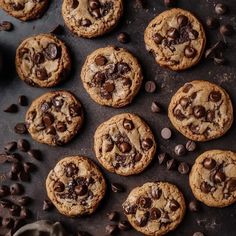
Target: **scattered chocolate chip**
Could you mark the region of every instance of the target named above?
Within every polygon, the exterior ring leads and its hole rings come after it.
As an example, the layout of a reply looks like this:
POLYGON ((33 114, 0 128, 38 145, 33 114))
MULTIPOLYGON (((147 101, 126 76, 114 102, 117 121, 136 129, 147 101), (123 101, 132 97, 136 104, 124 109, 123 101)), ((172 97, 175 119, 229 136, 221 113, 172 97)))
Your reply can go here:
POLYGON ((114 211, 113 212, 107 213, 107 216, 110 221, 117 221, 119 219, 119 215, 118 212, 114 211))
POLYGON ((164 5, 167 7, 172 7, 176 5, 176 0, 164 0, 164 5))
POLYGON ((153 140, 150 138, 145 138, 144 140, 143 138, 141 145, 144 150, 147 151, 152 148, 153 144, 153 140))
POLYGON ((161 131, 161 135, 163 139, 167 140, 171 138, 172 134, 172 131, 168 128, 163 128, 161 131))
POLYGON ((18 100, 18 104, 21 106, 27 106, 28 104, 28 100, 26 96, 22 95, 20 96, 19 96, 18 100))
POLYGON ((106 234, 109 235, 114 235, 117 231, 118 227, 117 229, 117 225, 107 225, 105 228, 106 234))
POLYGON ((213 29, 220 27, 219 26, 219 22, 217 18, 212 17, 208 17, 206 21, 206 24, 208 28, 213 29))
POLYGON ((232 25, 228 24, 224 24, 220 26, 220 33, 225 36, 230 36, 234 33, 234 29, 232 25))
POLYGON ((184 162, 181 162, 178 167, 178 171, 179 173, 184 175, 189 173, 190 169, 188 164, 184 162))
POLYGON ((174 150, 176 155, 178 156, 182 156, 185 155, 186 151, 185 147, 183 146, 185 145, 179 144, 177 145, 176 145, 174 150))
POLYGON ((225 14, 227 11, 227 6, 225 4, 221 3, 217 3, 215 6, 215 10, 216 14, 221 15, 225 14))
POLYGON ((21 156, 17 153, 14 153, 10 155, 5 156, 7 157, 7 162, 11 163, 15 163, 20 161, 21 160, 21 156))
POLYGON ((48 200, 44 200, 43 203, 43 209, 44 211, 48 211, 52 209, 53 207, 53 206, 52 202, 48 200))
POLYGON ((125 220, 121 221, 118 223, 118 228, 122 231, 127 231, 132 228, 131 227, 131 226, 129 222, 125 220))
POLYGON ((160 113, 161 112, 161 108, 159 104, 155 101, 153 101, 151 105, 151 111, 154 113, 160 113))
POLYGON ((150 80, 151 81, 147 81, 145 84, 145 91, 149 93, 154 93, 156 90, 156 83, 155 82, 150 80))
POLYGON ((0 154, 0 164, 2 164, 8 161, 8 155, 6 154, 0 154))
POLYGON ((195 236, 203 236, 205 235, 201 232, 196 232, 192 235, 195 236))
POLYGON ((117 37, 117 40, 121 43, 125 44, 129 42, 130 40, 129 35, 126 33, 125 32, 121 32, 117 37))
POLYGON ((137 204, 141 206, 143 208, 150 208, 152 203, 152 202, 151 198, 147 197, 141 197, 143 196, 139 197, 138 201, 137 199, 137 204))
POLYGON ((175 159, 171 159, 166 162, 167 168, 169 170, 175 170, 177 166, 177 161, 175 159))
POLYGON ((95 61, 96 65, 100 66, 104 66, 107 62, 107 60, 105 56, 99 55, 95 58, 95 61))
POLYGON ((19 198, 18 199, 17 201, 19 205, 24 206, 28 205, 32 200, 30 197, 26 196, 23 196, 19 198))
POLYGON ((25 152, 29 151, 30 147, 30 145, 28 141, 24 139, 19 139, 17 143, 17 146, 18 150, 23 151, 21 152, 25 152))
POLYGON ((158 161, 160 165, 165 164, 168 160, 169 158, 167 153, 160 153, 158 156, 158 161))
POLYGON ((3 200, 0 200, 0 207, 5 208, 3 209, 7 209, 11 207, 12 203, 11 201, 5 199, 1 199, 3 200))
POLYGON ((24 182, 29 182, 31 179, 29 173, 28 173, 23 170, 24 171, 21 171, 18 175, 18 179, 24 182))
POLYGON ((25 123, 17 123, 14 128, 15 133, 20 134, 26 134, 27 133, 27 129, 25 125, 25 123))
POLYGON ((23 185, 22 185, 18 183, 14 183, 16 184, 12 184, 10 187, 10 191, 11 195, 20 195, 24 192, 24 188, 23 185))
POLYGON ((50 32, 50 33, 58 35, 60 35, 64 33, 64 29, 62 25, 57 25, 57 26, 53 28, 50 32))
POLYGON ((36 149, 32 149, 27 152, 27 153, 30 157, 34 159, 41 160, 42 156, 40 151, 36 149))
POLYGON ((15 104, 11 104, 11 105, 4 109, 4 112, 10 113, 14 113, 18 112, 18 106, 15 104))
POLYGON ((111 188, 114 193, 123 192, 124 192, 125 189, 124 188, 121 184, 117 183, 112 183, 111 186, 111 188))
POLYGON ((9 31, 13 30, 14 27, 12 23, 8 21, 4 21, 0 22, 0 31, 9 31))
POLYGON ((206 111, 204 107, 200 105, 196 105, 198 106, 193 107, 193 113, 196 118, 201 118, 205 116, 206 115, 206 111))
POLYGON ((17 143, 14 141, 8 143, 4 146, 4 150, 7 152, 11 152, 14 151, 17 147, 17 143))
POLYGON ((24 170, 27 174, 28 173, 33 172, 36 168, 36 167, 33 163, 27 162, 26 162, 23 164, 24 170))
POLYGON ((185 146, 186 150, 190 152, 191 152, 195 151, 197 146, 195 142, 191 140, 187 141, 187 142, 185 146))
POLYGON ((9 195, 10 194, 10 190, 8 186, 4 185, 3 185, 1 186, 0 187, 0 197, 4 197, 9 195))
POLYGON ((61 182, 59 181, 55 183, 54 187, 54 191, 59 192, 63 192, 65 188, 65 185, 61 182))
POLYGON ((222 41, 218 41, 220 42, 215 43, 212 47, 206 50, 205 54, 205 58, 211 58, 215 57, 215 56, 219 51, 224 49, 226 46, 224 42, 222 41))
POLYGON ((189 207, 190 211, 195 212, 199 211, 199 202, 197 200, 193 200, 189 203, 189 207))
POLYGON ((204 169, 205 168, 209 170, 211 170, 215 168, 216 164, 217 164, 215 160, 211 158, 205 158, 203 162, 204 169))

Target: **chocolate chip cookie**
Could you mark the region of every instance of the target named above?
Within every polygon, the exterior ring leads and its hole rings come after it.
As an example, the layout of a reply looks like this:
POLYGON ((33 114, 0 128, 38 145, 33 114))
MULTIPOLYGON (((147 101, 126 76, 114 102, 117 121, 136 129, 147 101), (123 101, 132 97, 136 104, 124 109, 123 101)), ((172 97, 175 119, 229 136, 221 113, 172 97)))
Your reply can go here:
POLYGON ((192 168, 189 178, 189 182, 193 193, 198 200, 211 207, 224 207, 236 202, 236 154, 230 151, 214 150, 209 151, 205 152, 196 159, 195 163, 192 168))
POLYGON ((12 16, 21 20, 24 21, 36 19, 42 16, 42 15, 45 11, 48 5, 49 1, 47 0, 0 0, 0 7, 12 16))
POLYGON ((91 214, 95 211, 105 194, 106 188, 106 184, 103 176, 95 164, 90 160, 84 157, 76 156, 71 156, 63 159, 57 163, 53 170, 50 171, 46 180, 46 187, 48 196, 52 202, 61 214, 71 217, 86 215, 91 214))
POLYGON ((64 79, 67 75, 70 70, 71 66, 71 60, 67 48, 63 42, 54 36, 50 34, 41 34, 26 39, 21 43, 17 50, 16 55, 16 66, 17 72, 19 76, 23 81, 32 86, 43 87, 52 87, 56 85, 64 79))
POLYGON ((185 213, 185 202, 184 198, 182 194, 176 186, 166 182, 150 182, 143 185, 143 186, 134 188, 130 193, 127 199, 123 204, 123 208, 124 212, 132 226, 138 231, 146 235, 153 236, 160 236, 164 235, 173 230, 179 225, 183 218, 185 213))
POLYGON ((136 58, 130 53, 126 50, 122 48, 118 48, 110 46, 109 47, 103 48, 98 49, 89 55, 86 60, 83 66, 81 73, 81 78, 84 86, 86 90, 94 101, 102 105, 110 106, 115 107, 122 107, 130 103, 138 92, 141 86, 143 78, 141 68, 136 58))
POLYGON ((168 114, 171 121, 175 128, 185 136, 190 139, 196 141, 206 141, 210 140, 215 139, 223 135, 228 131, 232 124, 233 120, 233 109, 231 101, 229 96, 226 91, 222 88, 212 83, 205 81, 194 81, 187 83, 177 91, 175 95, 172 98, 168 110, 168 114))
POLYGON ((170 10, 165 11, 152 20, 148 26, 145 31, 144 38, 147 50, 152 53, 155 58, 156 62, 161 66, 163 66, 175 71, 182 70, 186 69, 198 63, 203 53, 205 47, 206 39, 205 33, 203 27, 199 21, 189 12, 182 9, 175 8, 170 10))
POLYGON ((62 7, 62 13, 65 23, 71 31, 79 36, 87 38, 91 38, 99 36, 104 34, 112 30, 118 23, 122 15, 123 11, 123 7, 122 0, 64 0, 62 7))
POLYGON ((126 176, 140 173, 147 167, 152 160, 154 156, 156 149, 156 145, 153 134, 147 124, 137 116, 133 114, 129 113, 124 113, 113 117, 107 121, 101 124, 97 129, 94 136, 94 147, 96 156, 99 161, 108 171, 113 172, 117 174, 126 176))
POLYGON ((78 99, 74 95, 69 92, 65 91, 57 91, 53 92, 49 92, 41 96, 32 102, 32 103, 26 114, 25 120, 28 131, 31 135, 33 139, 39 142, 54 146, 62 145, 68 142, 77 134, 79 130, 82 125, 84 117, 83 112, 82 106, 78 99))

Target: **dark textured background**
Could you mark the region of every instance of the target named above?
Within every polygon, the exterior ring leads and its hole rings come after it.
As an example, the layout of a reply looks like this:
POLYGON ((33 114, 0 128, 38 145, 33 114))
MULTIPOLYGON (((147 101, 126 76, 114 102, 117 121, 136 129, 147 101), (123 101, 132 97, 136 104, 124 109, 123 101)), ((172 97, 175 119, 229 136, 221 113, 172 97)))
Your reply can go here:
MULTIPOLYGON (((49 170, 64 156, 76 154, 87 156, 97 162, 93 150, 93 135, 96 128, 100 123, 114 115, 124 112, 135 112, 148 122, 155 134, 158 146, 158 151, 165 151, 174 156, 173 150, 176 144, 184 143, 188 140, 175 131, 172 140, 166 141, 161 138, 160 132, 163 127, 171 127, 166 112, 171 97, 179 87, 188 81, 199 79, 211 81, 223 86, 230 94, 234 104, 236 104, 236 81, 235 38, 227 39, 229 46, 225 54, 229 61, 228 66, 217 66, 210 61, 204 59, 195 67, 182 73, 175 73, 159 67, 145 49, 143 38, 143 32, 149 21, 159 13, 165 10, 162 0, 149 0, 147 9, 134 8, 134 0, 126 0, 124 16, 116 29, 109 34, 93 40, 84 39, 74 36, 67 30, 60 38, 64 40, 71 50, 73 58, 73 70, 68 80, 55 89, 67 89, 75 93, 84 105, 86 113, 86 121, 84 127, 78 136, 70 144, 55 148, 33 142, 29 136, 24 136, 32 142, 32 147, 41 149, 43 153, 43 162, 34 161, 38 167, 38 171, 33 175, 32 182, 26 185, 27 193, 35 199, 31 207, 34 214, 34 220, 42 219, 59 220, 75 232, 80 229, 89 231, 92 235, 105 235, 105 225, 109 223, 106 217, 107 212, 113 210, 121 211, 121 205, 132 188, 148 181, 160 180, 167 181, 177 184, 184 194, 188 203, 193 197, 188 184, 188 176, 183 176, 174 171, 168 172, 164 166, 158 166, 156 157, 148 169, 138 176, 121 177, 103 170, 108 182, 123 182, 127 189, 125 193, 113 193, 108 189, 106 198, 97 212, 93 215, 88 217, 71 219, 62 216, 55 210, 46 213, 42 209, 43 201, 46 197, 44 182, 49 170), (146 80, 152 79, 156 81, 159 87, 155 94, 147 94, 143 88, 130 106, 120 109, 102 107, 93 102, 83 88, 80 78, 81 67, 87 55, 94 50, 100 47, 106 46, 110 44, 115 44, 129 49, 138 57, 143 67, 146 80), (117 34, 122 31, 127 31, 131 37, 131 43, 124 45, 119 44, 116 39, 117 34), (164 112, 160 114, 151 114, 150 107, 152 100, 157 100, 164 108, 164 112)), ((46 14, 41 19, 26 23, 21 22, 9 16, 4 12, 0 10, 0 20, 8 20, 14 23, 15 29, 11 32, 0 32, 0 47, 4 54, 5 73, 0 80, 1 95, 0 104, 0 148, 3 149, 4 143, 23 137, 14 133, 13 128, 16 122, 24 120, 24 115, 27 108, 21 107, 17 114, 4 113, 3 109, 12 103, 16 103, 19 95, 25 94, 31 101, 40 95, 53 89, 42 89, 30 87, 17 78, 14 66, 15 51, 20 42, 25 38, 34 34, 50 32, 58 23, 63 24, 61 13, 61 0, 53 0, 46 14)), ((202 206, 200 213, 192 213, 188 211, 183 222, 177 230, 169 235, 191 235, 196 231, 201 231, 210 236, 236 236, 236 204, 219 210, 202 206)), ((178 159, 192 164, 197 156, 204 151, 215 148, 236 150, 235 141, 236 129, 234 125, 224 137, 214 141, 198 144, 198 150, 178 159)), ((214 15, 213 1, 207 0, 182 0, 178 2, 179 7, 189 10, 196 14, 203 23, 208 15, 214 15)), ((230 6, 230 12, 222 18, 222 22, 230 22, 235 26, 235 19, 236 5, 234 0, 223 0, 230 6)), ((221 38, 218 32, 207 30, 208 46, 221 38)), ((0 173, 7 173, 9 165, 0 166, 0 173)), ((130 231, 121 235, 140 235, 134 231, 130 231)))

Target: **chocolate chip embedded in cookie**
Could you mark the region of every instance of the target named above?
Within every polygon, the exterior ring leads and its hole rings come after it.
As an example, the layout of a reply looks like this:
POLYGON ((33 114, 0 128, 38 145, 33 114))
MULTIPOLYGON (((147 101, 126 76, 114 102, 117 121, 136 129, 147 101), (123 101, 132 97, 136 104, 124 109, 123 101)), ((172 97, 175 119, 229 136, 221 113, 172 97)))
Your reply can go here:
POLYGON ((81 78, 84 86, 86 90, 94 101, 100 104, 115 107, 122 107, 130 103, 138 92, 141 86, 143 78, 141 68, 136 58, 126 50, 121 48, 117 48, 110 46, 109 47, 103 48, 98 49, 89 55, 86 60, 83 66, 81 73, 81 78))
POLYGON ((117 174, 126 176, 140 173, 147 167, 153 158, 156 150, 156 145, 153 134, 147 124, 137 116, 133 114, 128 113, 124 113, 113 117, 107 121, 101 124, 97 129, 94 136, 94 147, 96 156, 100 163, 108 170, 117 174))
POLYGON ((182 220, 184 216, 186 207, 184 198, 182 194, 175 185, 165 182, 150 182, 143 185, 143 186, 134 188, 130 193, 127 199, 123 204, 123 208, 124 212, 132 226, 138 231, 146 235, 152 236, 157 235, 164 235, 173 230, 179 225, 182 220))
POLYGON ((187 83, 177 91, 175 95, 172 98, 168 110, 168 115, 172 123, 178 131, 188 138, 195 141, 206 141, 218 138, 225 134, 231 126, 233 121, 233 109, 231 101, 229 96, 226 91, 222 88, 212 83, 205 81, 193 81, 188 83, 187 83))
POLYGON ((102 174, 98 169, 96 165, 90 160, 86 158, 78 156, 71 156, 63 159, 57 163, 53 170, 50 171, 46 180, 46 188, 48 196, 60 213, 70 217, 79 216, 90 214, 94 212, 103 198, 105 194, 106 188, 106 184, 102 174))
POLYGON ((16 0, 0 0, 0 7, 12 16, 21 20, 24 21, 36 19, 42 16, 42 15, 45 11, 48 5, 49 1, 47 0, 42 0, 38 1, 32 0, 20 0, 22 1, 16 0))
POLYGON ((190 186, 194 195, 198 200, 211 207, 224 207, 236 202, 236 154, 230 151, 214 150, 209 151, 205 152, 197 158, 193 166, 190 174, 189 179, 190 186))
POLYGON ((16 56, 16 66, 17 72, 20 78, 28 84, 32 86, 43 87, 52 87, 56 85, 64 79, 70 70, 71 66, 71 60, 67 49, 64 43, 54 36, 49 34, 42 34, 25 39, 17 49, 16 56))
POLYGON ((84 119, 82 106, 80 102, 70 92, 64 91, 57 91, 53 92, 49 92, 45 94, 34 100, 27 112, 25 120, 27 128, 33 139, 39 142, 54 146, 58 145, 62 145, 68 142, 75 136, 82 125, 84 119))
POLYGON ((122 15, 123 11, 123 5, 122 0, 64 0, 62 7, 62 14, 65 22, 68 27, 71 31, 79 36, 87 38, 91 38, 99 36, 104 34, 112 30, 118 23, 122 15))
POLYGON ((205 46, 206 40, 205 33, 203 27, 199 21, 189 12, 182 9, 175 8, 170 10, 165 11, 152 20, 148 26, 145 31, 144 38, 147 50, 151 52, 155 58, 156 62, 162 66, 168 67, 169 69, 177 71, 186 69, 198 63, 203 53, 205 46))

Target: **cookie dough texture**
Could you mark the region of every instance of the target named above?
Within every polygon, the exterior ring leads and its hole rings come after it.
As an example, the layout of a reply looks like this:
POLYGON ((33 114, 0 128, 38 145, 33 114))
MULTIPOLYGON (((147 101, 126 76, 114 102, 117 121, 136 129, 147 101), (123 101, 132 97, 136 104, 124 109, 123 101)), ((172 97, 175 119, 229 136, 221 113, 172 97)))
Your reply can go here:
POLYGON ((142 71, 140 66, 136 58, 130 53, 126 50, 122 48, 113 47, 112 45, 107 47, 98 49, 89 55, 86 60, 83 66, 81 73, 81 78, 84 86, 86 90, 94 101, 101 105, 116 107, 122 107, 132 102, 133 99, 138 92, 141 86, 143 78, 142 71))
POLYGON ((216 150, 212 150, 205 152, 196 159, 195 163, 192 168, 189 179, 190 186, 194 195, 198 200, 211 207, 225 207, 235 202, 236 202, 236 154, 230 151, 216 150))
POLYGON ((53 170, 51 170, 46 180, 46 188, 48 196, 52 202, 61 214, 71 217, 80 216, 84 215, 91 214, 95 211, 105 194, 106 188, 106 184, 104 179, 101 173, 93 162, 87 158, 78 156, 71 156, 63 159, 57 163, 53 170))
POLYGON ((65 44, 60 40, 56 37, 50 34, 41 34, 34 36, 30 37, 24 40, 19 46, 16 53, 16 69, 19 76, 23 81, 32 86, 41 87, 52 87, 56 85, 66 78, 71 68, 71 61, 69 53, 67 48, 65 44))
POLYGON ((123 5, 122 0, 98 0, 94 1, 88 0, 64 0, 62 7, 62 13, 65 23, 71 31, 79 36, 87 38, 91 38, 99 36, 104 34, 112 30, 118 23, 122 15, 123 11, 123 5))
POLYGON ((184 70, 198 63, 204 51, 205 46, 206 42, 206 38, 205 33, 203 27, 196 17, 189 12, 179 8, 175 8, 163 12, 151 21, 146 29, 144 34, 144 38, 147 50, 152 53, 155 58, 156 62, 161 66, 163 66, 175 71, 184 70))
POLYGON ((43 12, 44 13, 48 6, 49 2, 49 0, 42 0, 38 1, 32 0, 0 0, 0 7, 4 10, 9 14, 14 17, 19 19, 23 21, 26 21, 36 19, 42 16, 43 12))
POLYGON ((176 186, 166 182, 150 182, 143 185, 143 186, 134 188, 130 193, 127 199, 123 204, 123 208, 124 212, 132 226, 138 231, 145 235, 154 236, 160 236, 164 235, 173 230, 179 225, 182 220, 184 216, 186 207, 184 198, 182 194, 176 186))
POLYGON ((218 138, 225 134, 230 128, 232 124, 233 120, 233 109, 231 101, 229 96, 225 90, 215 84, 205 81, 194 81, 187 83, 177 91, 175 95, 172 98, 168 110, 169 117, 172 123, 177 130, 185 136, 190 139, 196 141, 206 141, 218 138))
POLYGON ((66 91, 55 91, 46 93, 41 96, 33 101, 26 114, 25 121, 28 131, 34 140, 43 143, 54 146, 62 145, 70 141, 78 132, 82 125, 84 118, 82 106, 78 99, 71 93, 66 91))
POLYGON ((154 137, 150 129, 144 121, 136 115, 129 113, 117 115, 107 121, 101 124, 97 129, 94 136, 94 148, 96 156, 99 161, 108 171, 113 172, 120 175, 126 176, 140 173, 147 167, 152 160, 154 156, 156 149, 156 145, 154 137))

